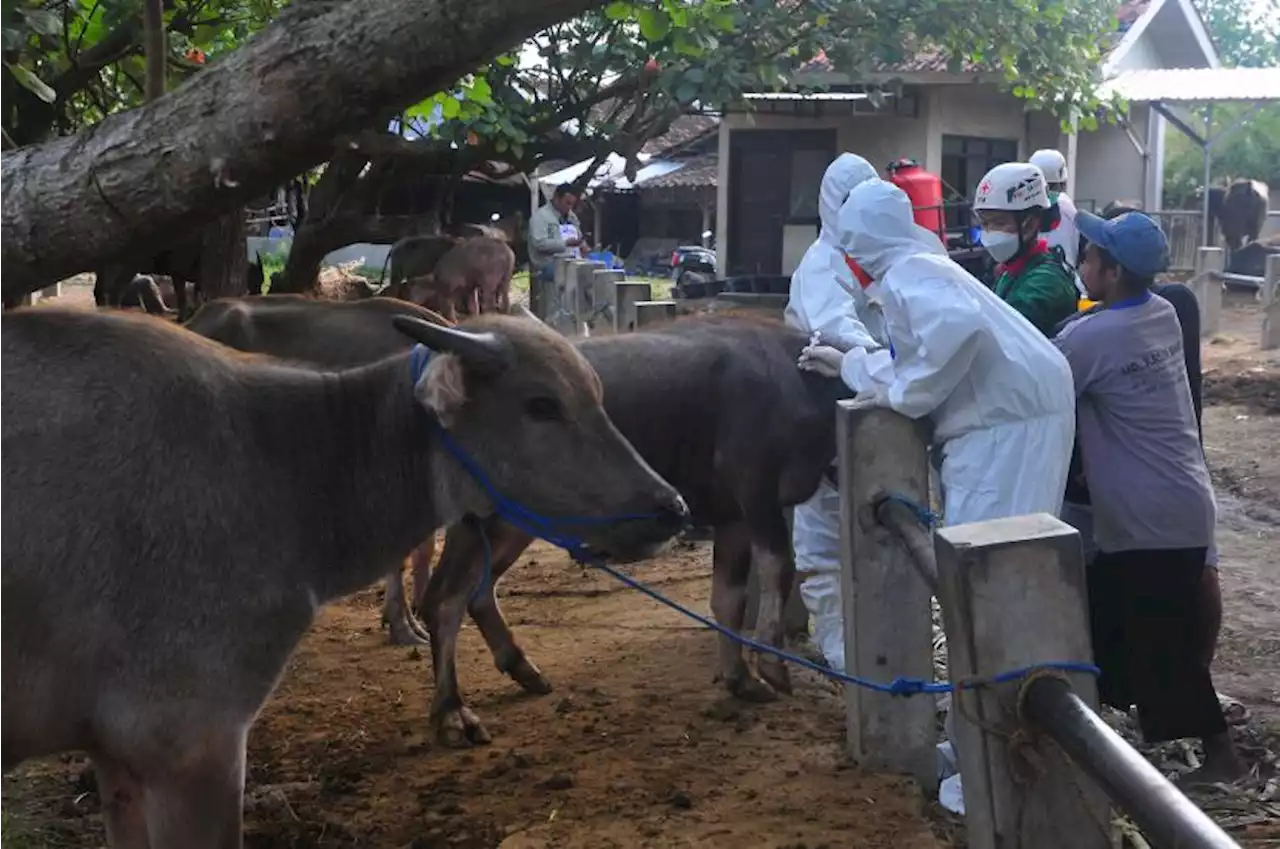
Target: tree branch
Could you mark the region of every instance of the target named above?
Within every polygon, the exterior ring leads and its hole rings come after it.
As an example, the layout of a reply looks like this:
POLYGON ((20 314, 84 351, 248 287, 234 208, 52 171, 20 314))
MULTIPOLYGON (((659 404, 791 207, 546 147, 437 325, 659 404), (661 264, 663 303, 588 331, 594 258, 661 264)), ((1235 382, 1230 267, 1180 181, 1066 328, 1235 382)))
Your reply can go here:
POLYGON ((241 49, 192 78, 166 97, 129 112, 112 115, 82 134, 14 151, 0 160, 0 255, 3 297, 14 299, 65 277, 139 249, 157 231, 180 232, 247 200, 253 193, 331 157, 333 138, 365 128, 380 116, 413 103, 427 92, 443 89, 498 51, 511 48, 535 31, 604 3, 600 0, 547 0, 538 4, 512 0, 348 0, 344 3, 300 2, 241 49))

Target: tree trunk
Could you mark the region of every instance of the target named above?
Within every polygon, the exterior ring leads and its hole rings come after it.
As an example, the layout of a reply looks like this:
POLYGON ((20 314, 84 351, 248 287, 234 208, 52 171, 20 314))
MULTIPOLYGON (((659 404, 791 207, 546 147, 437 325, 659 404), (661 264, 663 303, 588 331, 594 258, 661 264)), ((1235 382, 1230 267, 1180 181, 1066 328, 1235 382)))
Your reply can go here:
POLYGON ((248 261, 247 255, 245 213, 243 208, 236 206, 204 229, 199 274, 201 292, 207 301, 217 298, 243 296, 246 292, 248 261))
POLYGON ((145 57, 146 61, 145 100, 149 102, 160 98, 165 92, 166 77, 167 43, 163 17, 164 11, 164 0, 144 0, 145 57))
POLYGON ((350 0, 340 3, 298 0, 275 22, 239 50, 196 75, 167 97, 109 118, 78 135, 12 152, 0 159, 0 260, 4 297, 16 297, 140 248, 156 234, 199 227, 212 210, 240 207, 251 196, 331 157, 333 139, 362 130, 386 115, 448 86, 491 56, 554 23, 603 4, 605 0, 416 0, 350 0))

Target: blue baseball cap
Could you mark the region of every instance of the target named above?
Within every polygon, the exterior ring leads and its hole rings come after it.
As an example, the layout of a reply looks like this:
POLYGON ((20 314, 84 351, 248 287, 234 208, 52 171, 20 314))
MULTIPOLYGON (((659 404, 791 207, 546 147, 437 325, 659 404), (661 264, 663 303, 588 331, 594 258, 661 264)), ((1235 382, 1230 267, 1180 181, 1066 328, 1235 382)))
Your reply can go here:
POLYGON ((1143 213, 1129 212, 1109 220, 1087 212, 1079 211, 1075 221, 1078 231, 1090 242, 1107 251, 1121 266, 1142 277, 1152 277, 1168 268, 1169 257, 1168 241, 1158 223, 1143 213))

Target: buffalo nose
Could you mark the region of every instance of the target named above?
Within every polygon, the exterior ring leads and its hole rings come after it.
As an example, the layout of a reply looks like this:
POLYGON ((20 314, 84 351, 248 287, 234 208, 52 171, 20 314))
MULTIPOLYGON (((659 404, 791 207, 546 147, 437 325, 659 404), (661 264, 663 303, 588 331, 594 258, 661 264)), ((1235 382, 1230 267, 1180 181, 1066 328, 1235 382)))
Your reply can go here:
POLYGON ((657 521, 665 528, 671 528, 674 533, 684 528, 688 522, 690 515, 688 507, 683 497, 677 494, 673 500, 668 500, 665 504, 660 506, 656 517, 657 521))

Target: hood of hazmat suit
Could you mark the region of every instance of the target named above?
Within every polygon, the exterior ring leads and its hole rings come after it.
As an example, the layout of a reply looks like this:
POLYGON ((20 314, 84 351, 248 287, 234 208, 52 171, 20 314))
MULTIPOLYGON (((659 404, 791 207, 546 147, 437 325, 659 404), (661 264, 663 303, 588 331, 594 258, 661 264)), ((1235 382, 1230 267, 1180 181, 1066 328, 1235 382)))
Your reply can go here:
POLYGON ((824 172, 819 194, 819 211, 821 226, 818 237, 807 250, 792 277, 788 303, 784 316, 787 324, 809 333, 820 332, 825 343, 844 350, 854 347, 878 348, 884 346, 883 325, 878 313, 868 309, 867 300, 839 248, 837 225, 839 211, 850 191, 860 183, 877 177, 874 167, 860 156, 845 152, 835 159, 824 172))
POLYGON ((1074 435, 1074 385, 1070 367, 1049 339, 946 255, 936 236, 915 224, 909 199, 897 186, 876 179, 862 183, 851 192, 839 214, 840 244, 874 279, 866 294, 881 305, 894 355, 890 369, 869 373, 853 352, 845 355, 841 375, 852 389, 874 393, 877 403, 912 418, 930 417, 934 426, 935 447, 941 451, 941 476, 946 524, 950 525, 1042 512, 1059 515, 1074 435))
MULTIPOLYGON (((862 350, 882 353, 878 361, 889 363, 882 317, 867 299, 839 247, 837 226, 839 211, 850 191, 858 184, 878 177, 875 168, 861 156, 845 153, 836 158, 825 171, 819 194, 820 234, 806 252, 791 279, 790 296, 784 317, 787 324, 811 334, 819 331, 825 344, 844 350, 862 350)), ((844 667, 844 637, 841 620, 839 492, 824 476, 813 496, 794 510, 792 539, 802 598, 811 617, 814 642, 830 666, 841 671, 844 667)))

